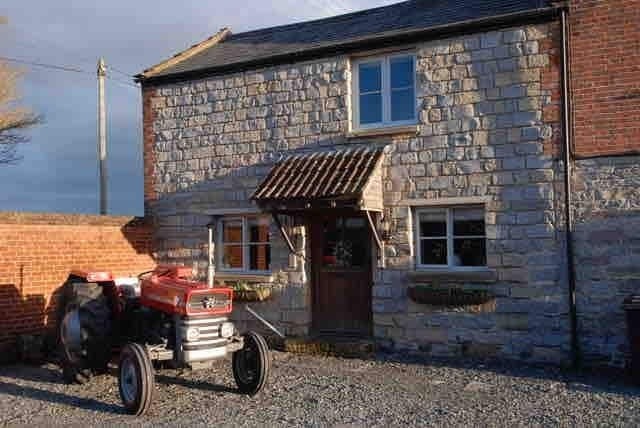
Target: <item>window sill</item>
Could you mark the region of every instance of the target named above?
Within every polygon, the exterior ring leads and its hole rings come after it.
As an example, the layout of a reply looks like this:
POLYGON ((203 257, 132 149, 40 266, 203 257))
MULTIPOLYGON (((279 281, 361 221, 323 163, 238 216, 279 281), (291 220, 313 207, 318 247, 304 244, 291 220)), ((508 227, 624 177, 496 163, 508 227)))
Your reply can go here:
POLYGON ((397 126, 376 128, 355 130, 347 134, 347 138, 356 138, 367 137, 384 136, 393 135, 410 134, 414 136, 418 133, 418 125, 408 125, 406 126, 397 126))
POLYGON ((214 280, 219 281, 242 281, 251 282, 270 283, 274 283, 274 278, 272 274, 263 274, 241 273, 223 272, 219 272, 215 274, 214 280))
POLYGON ((497 281, 497 272, 493 269, 485 268, 469 270, 454 270, 431 268, 427 268, 421 269, 419 268, 414 271, 408 273, 410 282, 415 283, 434 281, 472 282, 487 283, 493 283, 497 281))

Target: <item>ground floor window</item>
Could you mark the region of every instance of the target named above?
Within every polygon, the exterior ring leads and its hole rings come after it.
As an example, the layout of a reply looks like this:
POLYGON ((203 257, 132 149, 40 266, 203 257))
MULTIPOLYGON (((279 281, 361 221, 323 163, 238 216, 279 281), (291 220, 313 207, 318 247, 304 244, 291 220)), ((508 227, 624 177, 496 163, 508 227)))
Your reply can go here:
POLYGON ((471 207, 433 208, 416 209, 415 214, 416 255, 418 268, 446 268, 457 269, 486 267, 486 240, 484 207, 479 206, 471 207))
POLYGON ((222 271, 259 273, 271 271, 271 247, 270 222, 267 217, 235 217, 233 218, 222 218, 218 225, 218 234, 219 250, 218 254, 219 268, 222 271))

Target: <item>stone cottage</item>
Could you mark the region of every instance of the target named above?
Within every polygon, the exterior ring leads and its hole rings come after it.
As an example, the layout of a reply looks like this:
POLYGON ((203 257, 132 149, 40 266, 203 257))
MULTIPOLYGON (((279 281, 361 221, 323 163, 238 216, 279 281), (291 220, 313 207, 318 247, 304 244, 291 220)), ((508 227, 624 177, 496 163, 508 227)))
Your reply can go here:
MULTIPOLYGON (((590 351, 608 364, 619 364, 625 350, 623 327, 610 347, 580 342, 580 311, 576 309, 576 284, 582 273, 574 256, 581 241, 573 238, 571 199, 575 195, 588 206, 583 191, 596 171, 568 171, 566 165, 573 165, 568 38, 568 15, 593 5, 560 5, 538 0, 452 1, 414 0, 331 18, 235 34, 227 29, 138 75, 143 88, 144 128, 145 211, 157 221, 156 256, 161 262, 191 265, 212 282, 269 288, 272 298, 251 306, 289 337, 367 337, 382 347, 419 351, 438 356, 474 355, 564 363, 590 351)), ((240 321, 251 322, 239 305, 235 315, 240 321)), ((614 308, 617 324, 623 326, 621 308, 614 308)))

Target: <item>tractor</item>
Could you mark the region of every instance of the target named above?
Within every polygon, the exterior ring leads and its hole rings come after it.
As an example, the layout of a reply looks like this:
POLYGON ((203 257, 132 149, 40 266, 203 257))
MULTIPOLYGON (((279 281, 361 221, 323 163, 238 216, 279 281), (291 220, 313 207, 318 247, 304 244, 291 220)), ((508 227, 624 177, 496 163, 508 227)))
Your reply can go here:
POLYGON ((211 288, 207 284, 191 281, 192 270, 184 267, 160 266, 151 271, 140 274, 137 281, 120 283, 108 272, 73 271, 63 289, 59 328, 61 363, 64 380, 68 383, 87 383, 92 375, 106 373, 110 362, 117 356, 119 392, 126 411, 134 415, 143 415, 151 405, 154 388, 154 369, 163 367, 180 368, 203 368, 211 365, 212 361, 232 354, 232 368, 234 377, 240 392, 251 396, 260 392, 265 385, 270 371, 271 361, 267 344, 264 338, 255 332, 240 335, 227 317, 232 311, 233 290, 228 288, 211 288))

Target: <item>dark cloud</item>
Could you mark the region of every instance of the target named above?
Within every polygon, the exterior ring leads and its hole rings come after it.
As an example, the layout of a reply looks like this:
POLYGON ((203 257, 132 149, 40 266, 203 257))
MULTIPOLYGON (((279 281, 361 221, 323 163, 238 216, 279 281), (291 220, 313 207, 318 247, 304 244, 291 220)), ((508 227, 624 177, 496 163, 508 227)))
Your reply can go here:
MULTIPOLYGON (((86 70, 90 74, 68 73, 30 67, 23 83, 23 104, 44 115, 45 123, 27 132, 33 141, 19 149, 24 161, 16 166, 0 167, 0 210, 95 213, 97 209, 96 110, 96 83, 93 75, 97 58, 103 56, 109 65, 123 72, 134 74, 213 34, 226 25, 236 32, 327 16, 337 13, 394 3, 388 0, 251 0, 165 1, 153 0, 96 2, 83 0, 4 0, 0 6, 0 16, 9 16, 9 25, 0 25, 0 56, 28 59, 86 70)), ((107 84, 109 156, 110 211, 115 214, 141 214, 143 210, 142 194, 141 103, 139 90, 116 82, 107 84)), ((112 77, 131 82, 126 76, 112 70, 112 77)))

